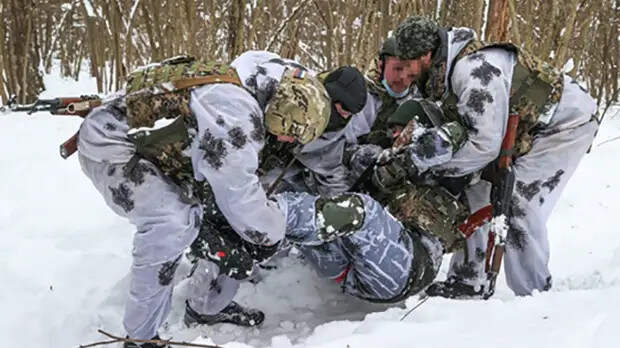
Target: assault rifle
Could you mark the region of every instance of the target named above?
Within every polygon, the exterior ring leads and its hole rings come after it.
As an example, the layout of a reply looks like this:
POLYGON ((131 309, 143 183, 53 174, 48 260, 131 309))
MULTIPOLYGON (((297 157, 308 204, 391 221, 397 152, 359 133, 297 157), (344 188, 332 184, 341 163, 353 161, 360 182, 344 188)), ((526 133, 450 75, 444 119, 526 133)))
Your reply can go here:
MULTIPOLYGON (((102 99, 95 95, 85 95, 78 97, 59 98, 47 99, 39 99, 33 103, 21 105, 16 103, 16 97, 14 96, 8 101, 7 106, 0 109, 1 112, 26 112, 30 115, 36 112, 48 112, 53 115, 70 116, 78 116, 83 118, 94 108, 101 105, 103 103, 102 99)), ((76 132, 73 136, 60 145, 60 154, 63 159, 67 158, 77 151, 77 147, 78 133, 76 132)))
POLYGON ((489 288, 484 295, 485 300, 494 294, 496 280, 500 270, 505 247, 506 236, 508 227, 507 215, 509 211, 513 191, 515 183, 515 175, 511 166, 514 152, 514 147, 520 115, 516 114, 509 115, 506 133, 502 143, 500 154, 496 161, 486 168, 482 176, 486 180, 492 182, 491 199, 491 203, 493 211, 493 217, 490 223, 489 237, 487 247, 485 266, 489 288))

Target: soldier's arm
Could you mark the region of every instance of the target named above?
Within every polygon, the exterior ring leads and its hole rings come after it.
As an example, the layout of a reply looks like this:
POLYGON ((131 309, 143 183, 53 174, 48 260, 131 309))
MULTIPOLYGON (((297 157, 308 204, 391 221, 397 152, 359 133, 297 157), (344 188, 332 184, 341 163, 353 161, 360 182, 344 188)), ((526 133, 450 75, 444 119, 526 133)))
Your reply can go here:
POLYGON ((197 179, 206 178, 212 188, 218 206, 234 230, 244 239, 252 243, 262 245, 273 245, 284 237, 285 225, 285 217, 275 201, 269 200, 256 175, 259 152, 263 145, 264 130, 262 113, 255 101, 249 94, 239 91, 237 87, 230 85, 217 85, 203 88, 213 88, 210 93, 201 95, 194 90, 192 97, 191 107, 198 120, 199 133, 192 148, 192 158, 197 179))
POLYGON ((463 58, 456 64, 452 78, 453 89, 458 97, 457 108, 463 124, 467 129, 467 139, 459 149, 453 153, 452 158, 443 164, 432 169, 437 172, 443 172, 450 176, 461 176, 480 170, 497 157, 506 128, 509 104, 510 83, 512 71, 513 56, 506 52, 495 52, 491 55, 480 53, 463 58))

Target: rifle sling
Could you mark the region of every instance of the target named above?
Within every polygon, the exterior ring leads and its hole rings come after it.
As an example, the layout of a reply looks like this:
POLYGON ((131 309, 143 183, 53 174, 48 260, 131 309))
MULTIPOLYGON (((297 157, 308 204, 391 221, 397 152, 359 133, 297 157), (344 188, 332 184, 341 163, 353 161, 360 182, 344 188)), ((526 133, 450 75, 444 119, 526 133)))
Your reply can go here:
POLYGON ((239 79, 235 77, 226 75, 208 75, 206 76, 195 77, 187 78, 183 78, 173 81, 173 83, 176 89, 183 89, 187 88, 206 84, 225 83, 230 83, 241 87, 241 83, 239 79))

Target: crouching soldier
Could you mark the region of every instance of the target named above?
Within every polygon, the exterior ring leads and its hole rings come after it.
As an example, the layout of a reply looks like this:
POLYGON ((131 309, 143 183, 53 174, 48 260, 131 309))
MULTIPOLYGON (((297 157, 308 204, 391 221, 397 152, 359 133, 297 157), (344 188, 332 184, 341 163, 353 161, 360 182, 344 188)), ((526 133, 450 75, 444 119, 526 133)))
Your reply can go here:
MULTIPOLYGON (((518 295, 529 295, 535 290, 543 291, 551 288, 551 275, 548 268, 549 251, 546 222, 562 191, 592 142, 599 123, 595 117, 596 105, 592 97, 571 78, 561 73, 526 51, 511 44, 485 44, 477 40, 473 31, 467 28, 442 28, 428 18, 413 16, 402 23, 395 32, 399 56, 418 68, 417 86, 424 97, 441 105, 442 117, 434 129, 441 128, 446 122, 455 121, 466 127, 466 140, 458 146, 447 138, 428 137, 424 143, 432 146, 412 147, 409 158, 418 173, 460 179, 474 178, 501 155, 511 157, 515 184, 509 202, 505 260, 505 270, 508 286, 518 295), (516 142, 512 153, 500 153, 503 138, 509 128, 509 115, 519 115, 520 119, 516 133, 516 142), (436 158, 435 163, 428 165, 428 157, 436 158)), ((488 283, 484 265, 488 255, 486 238, 472 238, 468 244, 468 253, 459 252, 454 256, 448 280, 429 288, 428 294, 450 297, 469 296, 488 296, 493 290, 492 283, 488 283)), ((489 186, 482 181, 471 188, 478 193, 467 197, 477 205, 489 197, 489 186)), ((496 179, 485 170, 483 178, 492 182, 496 179)))
MULTIPOLYGON (((170 312, 174 273, 185 250, 190 246, 194 264, 189 286, 185 318, 187 323, 209 324, 227 322, 246 326, 259 325, 264 319, 263 312, 242 307, 232 300, 241 280, 250 274, 255 260, 276 250, 285 233, 286 211, 267 197, 256 174, 260 163, 259 156, 268 132, 281 141, 307 143, 319 136, 327 126, 330 110, 330 100, 323 85, 300 66, 278 61, 244 65, 243 69, 179 57, 129 74, 126 90, 113 101, 92 111, 81 126, 79 140, 79 159, 82 168, 114 212, 128 219, 137 229, 134 237, 130 287, 125 310, 124 325, 130 338, 152 339, 170 312)), ((136 347, 132 342, 124 347, 136 347)))

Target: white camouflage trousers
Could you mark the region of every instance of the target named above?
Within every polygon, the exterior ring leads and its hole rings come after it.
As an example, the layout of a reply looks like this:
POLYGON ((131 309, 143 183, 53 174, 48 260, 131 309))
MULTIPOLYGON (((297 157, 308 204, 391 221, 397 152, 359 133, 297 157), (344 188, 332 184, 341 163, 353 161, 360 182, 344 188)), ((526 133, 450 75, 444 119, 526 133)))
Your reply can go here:
MULTIPOLYGON (((108 206, 119 215, 127 218, 136 228, 133 243, 130 287, 123 322, 128 336, 139 339, 149 339, 156 335, 158 329, 164 322, 170 312, 174 274, 184 252, 196 238, 202 219, 202 208, 199 203, 187 199, 179 186, 167 179, 156 166, 145 160, 139 160, 130 171, 127 165, 133 155, 133 146, 126 138, 128 127, 122 117, 115 117, 112 109, 98 109, 86 119, 80 131, 79 158, 82 169, 104 198, 108 206), (104 152, 109 160, 95 161, 81 153, 92 153, 94 148, 99 152, 104 152), (100 132, 104 126, 106 132, 100 132)), ((189 304, 197 312, 203 314, 215 314, 227 306, 235 294, 240 282, 225 276, 218 276, 218 266, 207 260, 199 260, 190 278, 188 290, 189 304)))
MULTIPOLYGON (((583 157, 591 145, 599 122, 592 117, 596 109, 595 101, 576 83, 566 78, 563 95, 548 124, 539 131, 534 138, 532 150, 512 163, 516 178, 508 219, 508 228, 504 268, 508 286, 518 295, 529 295, 535 290, 543 291, 551 288, 551 275, 548 267, 549 255, 549 244, 546 223, 563 190, 583 157)), ((471 285, 476 286, 485 284, 484 262, 489 228, 484 226, 471 237, 467 244, 467 260, 463 252, 455 253, 451 261, 449 276, 456 276, 471 285)), ((470 188, 467 196, 473 212, 488 203, 489 188, 484 181, 470 188)))

